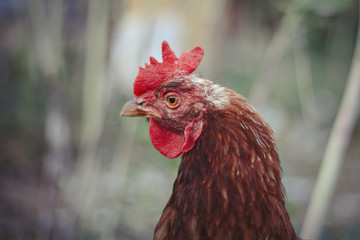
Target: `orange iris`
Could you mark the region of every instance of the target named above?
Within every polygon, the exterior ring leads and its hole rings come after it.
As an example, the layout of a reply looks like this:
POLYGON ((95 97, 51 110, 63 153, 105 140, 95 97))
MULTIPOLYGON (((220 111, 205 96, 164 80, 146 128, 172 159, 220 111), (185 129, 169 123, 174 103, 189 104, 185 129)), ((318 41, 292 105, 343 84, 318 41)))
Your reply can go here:
POLYGON ((169 97, 168 95, 166 99, 168 104, 173 107, 176 106, 179 102, 179 98, 177 96, 171 95, 169 97))

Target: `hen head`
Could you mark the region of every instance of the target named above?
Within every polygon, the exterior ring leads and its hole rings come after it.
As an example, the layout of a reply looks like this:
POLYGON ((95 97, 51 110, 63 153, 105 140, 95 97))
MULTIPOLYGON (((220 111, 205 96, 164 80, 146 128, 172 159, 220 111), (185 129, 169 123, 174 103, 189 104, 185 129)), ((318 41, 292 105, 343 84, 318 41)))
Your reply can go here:
POLYGON ((150 65, 146 64, 144 69, 140 67, 139 73, 134 82, 134 93, 136 97, 125 105, 121 111, 121 115, 128 116, 143 116, 149 119, 149 128, 150 138, 155 148, 161 153, 169 158, 174 158, 191 150, 194 146, 196 141, 201 135, 205 121, 205 113, 210 110, 215 104, 219 107, 226 102, 226 90, 218 85, 190 74, 197 68, 203 56, 203 49, 197 46, 189 52, 185 52, 178 59, 165 40, 162 44, 162 54, 163 62, 161 63, 151 56, 150 61, 150 65))

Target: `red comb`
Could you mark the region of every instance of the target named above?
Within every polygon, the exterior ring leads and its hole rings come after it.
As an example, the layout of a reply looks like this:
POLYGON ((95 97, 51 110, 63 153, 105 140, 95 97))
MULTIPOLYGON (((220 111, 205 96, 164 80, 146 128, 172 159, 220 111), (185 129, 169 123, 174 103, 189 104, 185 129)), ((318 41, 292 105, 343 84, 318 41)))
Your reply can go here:
POLYGON ((150 57, 150 65, 145 63, 145 68, 140 67, 139 72, 135 80, 134 85, 134 93, 137 97, 148 91, 152 91, 156 89, 159 85, 168 80, 176 76, 187 76, 191 73, 196 70, 202 59, 204 52, 201 47, 196 47, 188 52, 184 52, 178 59, 175 54, 171 49, 169 45, 166 41, 162 41, 162 56, 163 62, 158 62, 154 57, 150 57))

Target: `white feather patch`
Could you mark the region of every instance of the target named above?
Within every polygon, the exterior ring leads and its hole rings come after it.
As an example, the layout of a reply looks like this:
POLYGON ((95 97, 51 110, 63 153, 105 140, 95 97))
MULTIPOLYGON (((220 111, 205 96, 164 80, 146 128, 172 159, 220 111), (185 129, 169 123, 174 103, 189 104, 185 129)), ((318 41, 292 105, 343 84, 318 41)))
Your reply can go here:
POLYGON ((205 92, 206 100, 210 102, 215 105, 215 107, 223 109, 226 105, 230 104, 229 103, 229 96, 227 91, 225 91, 225 88, 219 85, 212 82, 212 81, 199 78, 195 76, 191 76, 190 80, 194 83, 201 89, 205 92))

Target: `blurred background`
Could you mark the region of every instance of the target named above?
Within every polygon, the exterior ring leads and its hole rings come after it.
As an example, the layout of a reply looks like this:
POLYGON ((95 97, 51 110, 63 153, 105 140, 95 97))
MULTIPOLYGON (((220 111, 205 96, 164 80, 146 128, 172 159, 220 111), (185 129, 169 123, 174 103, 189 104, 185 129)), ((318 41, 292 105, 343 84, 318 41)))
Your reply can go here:
MULTIPOLYGON (((353 0, 206 0, 191 1, 151 0, 54 0, 0 0, 0 239, 132 239, 137 240, 152 239, 154 228, 171 193, 179 161, 167 159, 154 149, 149 139, 147 122, 143 119, 120 118, 119 113, 124 103, 132 97, 132 84, 138 72, 138 66, 144 66, 151 55, 161 61, 161 42, 166 39, 177 55, 198 45, 205 49, 205 56, 197 71, 207 78, 235 90, 243 95, 259 110, 275 131, 283 170, 283 183, 287 192, 287 207, 296 231, 300 232, 327 143, 349 74, 356 41, 360 2, 353 0)), ((347 149, 334 195, 330 200, 321 239, 360 239, 360 124, 358 119, 347 149)))

